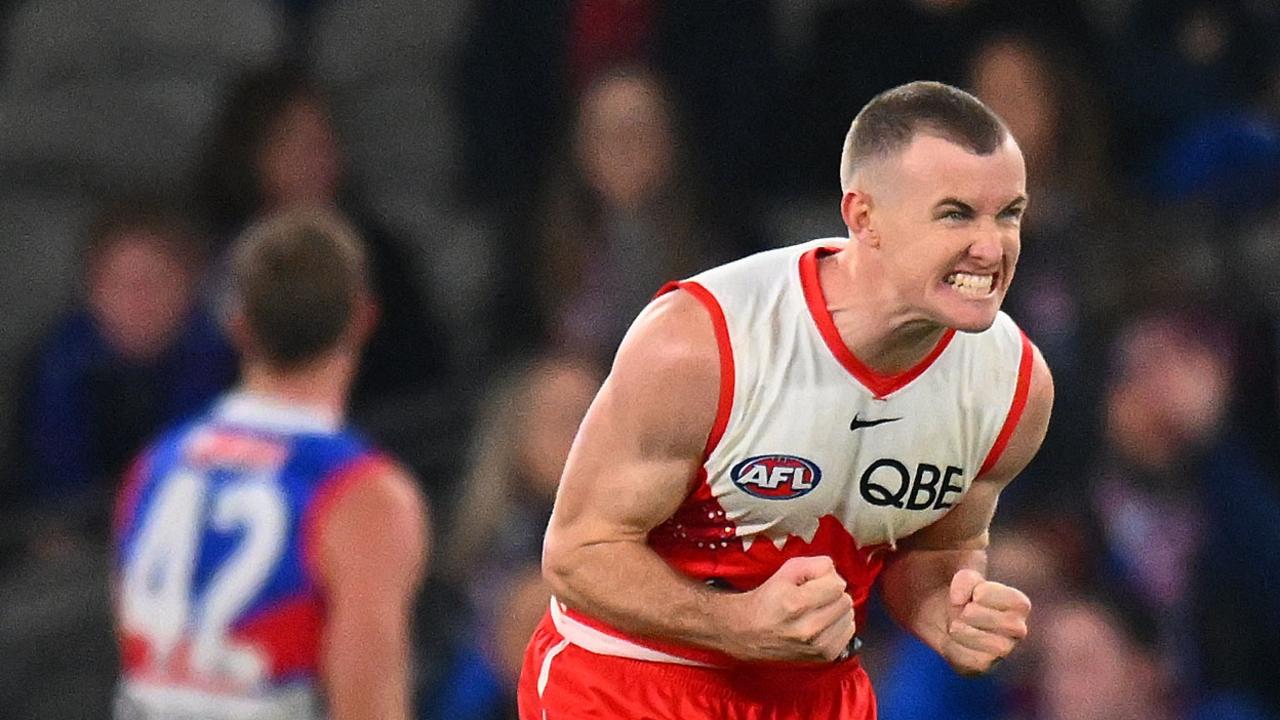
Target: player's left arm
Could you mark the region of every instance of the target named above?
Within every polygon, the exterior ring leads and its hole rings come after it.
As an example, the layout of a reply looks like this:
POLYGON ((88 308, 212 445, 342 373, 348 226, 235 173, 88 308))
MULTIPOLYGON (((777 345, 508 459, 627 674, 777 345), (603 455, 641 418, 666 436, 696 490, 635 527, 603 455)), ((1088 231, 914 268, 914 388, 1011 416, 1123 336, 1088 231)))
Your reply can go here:
POLYGON ((1034 354, 1027 404, 1003 454, 986 473, 975 479, 964 500, 939 521, 903 540, 882 573, 881 593, 886 608, 895 620, 941 654, 958 673, 965 674, 983 673, 1008 654, 1026 634, 1031 604, 1026 595, 1015 588, 985 579, 990 526, 1001 490, 1032 460, 1046 434, 1053 400, 1052 375, 1037 349, 1034 354))
POLYGON ((388 465, 343 494, 331 509, 321 530, 318 569, 326 594, 326 617, 320 663, 330 715, 335 720, 407 720, 410 715, 409 665, 412 609, 425 569, 429 540, 429 520, 426 506, 411 476, 402 470, 388 465))

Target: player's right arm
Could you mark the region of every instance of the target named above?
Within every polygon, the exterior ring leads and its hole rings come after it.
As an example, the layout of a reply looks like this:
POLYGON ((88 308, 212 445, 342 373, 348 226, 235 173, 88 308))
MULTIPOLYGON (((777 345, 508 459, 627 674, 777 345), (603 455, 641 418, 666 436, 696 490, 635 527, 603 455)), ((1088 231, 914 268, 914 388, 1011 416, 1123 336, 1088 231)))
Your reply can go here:
POLYGON ((744 660, 820 661, 834 659, 845 647, 854 631, 851 601, 829 558, 799 558, 788 561, 769 581, 749 593, 725 593, 676 572, 646 544, 649 531, 670 517, 688 494, 718 409, 720 364, 713 326, 706 309, 690 294, 679 290, 660 297, 640 316, 620 348, 611 372, 588 412, 571 451, 546 536, 543 559, 544 574, 561 602, 626 632, 716 650, 744 660))
POLYGON ((320 661, 329 715, 334 720, 406 720, 410 715, 409 669, 411 612, 425 568, 429 532, 426 507, 411 477, 398 468, 386 467, 341 495, 320 529, 318 568, 326 597, 326 619, 320 661))

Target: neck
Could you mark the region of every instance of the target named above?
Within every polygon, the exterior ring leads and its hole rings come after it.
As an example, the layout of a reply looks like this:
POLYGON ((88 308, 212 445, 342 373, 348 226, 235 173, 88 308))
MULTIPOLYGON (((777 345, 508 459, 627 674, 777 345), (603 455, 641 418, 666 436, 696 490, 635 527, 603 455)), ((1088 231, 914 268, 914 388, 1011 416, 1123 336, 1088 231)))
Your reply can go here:
POLYGON ((308 406, 331 412, 336 418, 344 415, 349 389, 354 373, 354 361, 345 354, 334 353, 287 370, 277 369, 265 363, 252 361, 246 362, 242 370, 241 390, 251 394, 264 396, 293 404, 308 406))
POLYGON ((908 370, 928 356, 945 334, 947 328, 906 307, 882 281, 882 275, 861 265, 854 246, 855 240, 851 240, 845 251, 820 260, 818 276, 828 308, 843 341, 858 359, 876 372, 891 375, 908 370))

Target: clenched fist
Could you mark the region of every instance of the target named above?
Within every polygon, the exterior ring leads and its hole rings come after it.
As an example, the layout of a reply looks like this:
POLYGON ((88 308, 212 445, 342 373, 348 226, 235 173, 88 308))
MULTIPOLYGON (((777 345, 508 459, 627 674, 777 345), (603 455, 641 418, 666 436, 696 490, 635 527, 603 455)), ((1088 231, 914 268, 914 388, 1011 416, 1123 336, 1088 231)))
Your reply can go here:
POLYGON ((741 632, 737 634, 728 652, 740 659, 758 661, 830 662, 840 657, 854 635, 855 627, 852 599, 845 591, 846 581, 837 573, 830 557, 790 558, 767 580, 754 590, 742 594, 741 632))
POLYGON ((1027 634, 1027 620, 1031 607, 1029 598, 1018 589, 996 582, 987 580, 979 573, 970 569, 962 569, 954 575, 949 588, 950 609, 948 619, 947 638, 942 648, 942 655, 958 673, 968 675, 985 672, 1010 653, 1027 634))

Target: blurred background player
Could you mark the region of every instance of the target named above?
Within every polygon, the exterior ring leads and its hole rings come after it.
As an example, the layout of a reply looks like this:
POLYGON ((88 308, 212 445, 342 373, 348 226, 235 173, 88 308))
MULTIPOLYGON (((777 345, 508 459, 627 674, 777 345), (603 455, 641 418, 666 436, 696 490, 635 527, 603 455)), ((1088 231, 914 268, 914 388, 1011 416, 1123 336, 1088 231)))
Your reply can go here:
POLYGON ((326 210, 298 210, 270 218, 248 229, 234 250, 231 334, 243 357, 241 386, 218 401, 205 416, 165 433, 138 457, 121 494, 115 520, 115 606, 123 666, 116 707, 117 718, 407 718, 409 711, 410 612, 426 564, 427 512, 410 475, 343 425, 344 408, 361 349, 376 322, 376 309, 369 298, 367 265, 357 235, 326 210))

